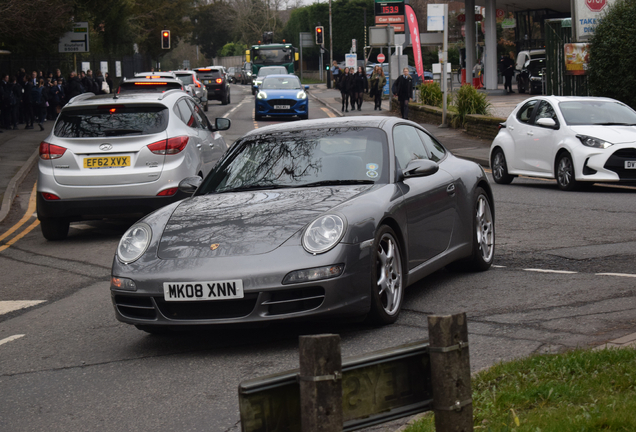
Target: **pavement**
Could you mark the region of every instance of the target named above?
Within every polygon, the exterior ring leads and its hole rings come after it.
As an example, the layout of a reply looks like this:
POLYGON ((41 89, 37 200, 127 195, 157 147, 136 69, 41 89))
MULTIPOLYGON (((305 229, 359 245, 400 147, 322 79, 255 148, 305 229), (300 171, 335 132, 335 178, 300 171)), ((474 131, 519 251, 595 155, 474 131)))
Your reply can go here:
MULTIPOLYGON (((54 121, 46 121, 44 125, 45 130, 41 132, 37 126, 30 130, 25 130, 23 125, 19 125, 19 130, 8 130, 0 129, 0 187, 0 224, 6 218, 21 183, 37 163, 39 144, 50 134, 54 121)), ((470 135, 460 129, 455 129, 434 124, 421 124, 456 156, 475 161, 485 167, 489 166, 488 155, 491 142, 470 135)), ((310 96, 336 116, 381 115, 399 115, 388 111, 389 100, 382 100, 383 111, 378 112, 372 109, 373 103, 369 101, 363 102, 361 111, 341 112, 341 101, 340 92, 335 89, 327 89, 325 84, 311 85, 309 92, 310 96)), ((517 104, 528 98, 528 94, 506 94, 502 88, 487 93, 492 114, 504 119, 513 111, 517 104)), ((601 349, 607 347, 629 347, 636 348, 636 332, 605 343, 595 349, 601 349)))

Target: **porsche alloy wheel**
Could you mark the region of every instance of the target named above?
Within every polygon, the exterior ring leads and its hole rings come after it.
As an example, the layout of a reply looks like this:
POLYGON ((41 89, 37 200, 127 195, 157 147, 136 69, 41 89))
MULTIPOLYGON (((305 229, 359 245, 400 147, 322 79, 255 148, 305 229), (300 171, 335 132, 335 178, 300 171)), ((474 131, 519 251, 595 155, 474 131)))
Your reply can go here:
POLYGON ((374 272, 375 278, 372 296, 371 317, 372 321, 379 324, 389 324, 396 321, 400 312, 402 303, 404 287, 402 260, 399 245, 394 232, 389 226, 382 226, 379 231, 374 246, 375 255, 374 258, 374 272))
POLYGON ((475 207, 475 242, 473 264, 474 269, 480 271, 487 270, 491 265, 493 260, 495 243, 494 224, 494 220, 491 209, 490 203, 486 194, 482 189, 478 189, 478 196, 475 207))

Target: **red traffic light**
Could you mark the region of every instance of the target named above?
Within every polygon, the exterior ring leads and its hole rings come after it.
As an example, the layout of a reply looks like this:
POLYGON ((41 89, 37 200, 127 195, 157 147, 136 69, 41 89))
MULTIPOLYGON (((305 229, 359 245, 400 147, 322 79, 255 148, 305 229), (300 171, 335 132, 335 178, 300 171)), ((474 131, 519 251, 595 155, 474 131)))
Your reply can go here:
POLYGON ((164 49, 170 49, 170 31, 168 30, 163 30, 161 33, 161 48, 164 49))
POLYGON ((316 44, 318 45, 322 45, 324 42, 323 32, 324 30, 323 26, 316 26, 315 28, 315 32, 316 44))

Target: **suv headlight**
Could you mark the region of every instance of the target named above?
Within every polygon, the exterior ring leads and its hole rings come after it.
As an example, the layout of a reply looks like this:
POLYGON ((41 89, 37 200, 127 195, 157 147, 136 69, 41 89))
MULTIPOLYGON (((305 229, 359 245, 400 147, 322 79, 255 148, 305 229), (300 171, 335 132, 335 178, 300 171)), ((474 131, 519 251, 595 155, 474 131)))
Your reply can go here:
POLYGON ((580 140, 583 145, 594 148, 599 148, 604 149, 608 148, 614 144, 600 139, 588 136, 582 135, 575 136, 580 140))
POLYGON ((313 254, 317 254, 326 252, 336 246, 343 236, 346 228, 346 222, 339 216, 331 214, 322 216, 314 220, 307 228, 303 234, 302 240, 302 244, 305 250, 313 254))
POLYGON ((134 225, 126 231, 126 233, 122 236, 117 249, 117 255, 120 261, 126 264, 132 263, 142 256, 149 246, 152 236, 152 231, 149 225, 142 222, 134 225))

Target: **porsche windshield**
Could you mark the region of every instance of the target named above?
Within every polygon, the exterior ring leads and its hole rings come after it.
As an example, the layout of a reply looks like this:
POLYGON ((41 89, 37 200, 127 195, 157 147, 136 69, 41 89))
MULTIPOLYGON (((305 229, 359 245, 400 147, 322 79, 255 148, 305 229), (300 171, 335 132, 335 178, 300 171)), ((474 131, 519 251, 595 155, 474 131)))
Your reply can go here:
POLYGON ((206 179, 197 194, 218 193, 243 190, 268 189, 287 187, 302 187, 330 185, 387 183, 389 175, 387 142, 385 132, 376 128, 347 127, 285 132, 248 137, 234 147, 223 161, 206 179))

